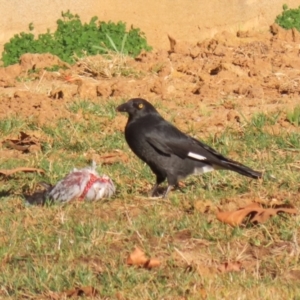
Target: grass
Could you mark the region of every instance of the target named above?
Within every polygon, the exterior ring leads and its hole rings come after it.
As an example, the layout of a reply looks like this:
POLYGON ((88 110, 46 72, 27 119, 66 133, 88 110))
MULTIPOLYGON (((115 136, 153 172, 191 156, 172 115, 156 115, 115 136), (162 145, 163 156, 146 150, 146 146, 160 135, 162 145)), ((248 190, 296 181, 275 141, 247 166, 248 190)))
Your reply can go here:
POLYGON ((287 114, 287 119, 288 121, 296 126, 300 126, 300 107, 299 105, 295 107, 292 111, 288 111, 287 114))
MULTIPOLYGON (((80 111, 84 117, 75 123, 71 119, 59 119, 41 127, 33 121, 14 116, 0 121, 0 135, 4 139, 14 137, 21 131, 39 130, 42 151, 15 156, 3 155, 0 159, 0 169, 27 166, 42 168, 46 171, 46 175, 18 173, 8 178, 0 177, 0 261, 0 299, 49 299, 50 291, 58 293, 75 287, 94 286, 99 292, 98 299, 295 299, 299 293, 299 278, 293 272, 299 269, 299 217, 276 217, 261 225, 232 228, 218 222, 215 217, 216 208, 239 207, 249 200, 260 199, 264 202, 290 202, 300 208, 299 189, 300 131, 289 132, 284 129, 277 136, 263 129, 277 124, 277 118, 263 114, 256 115, 250 120, 243 120, 242 132, 228 127, 219 137, 208 137, 204 141, 227 155, 235 154, 234 158, 254 168, 265 171, 265 178, 261 181, 250 180, 235 173, 223 171, 206 174, 202 177, 189 177, 184 181, 183 192, 173 191, 168 200, 146 198, 155 178, 150 170, 129 151, 119 123, 125 121, 125 116, 116 115, 114 108, 121 101, 99 102, 90 102, 78 100, 66 109, 75 114, 80 111), (92 203, 77 203, 39 207, 26 205, 21 194, 34 191, 39 181, 56 182, 73 168, 87 165, 92 153, 100 154, 118 149, 127 153, 130 161, 98 166, 99 171, 112 177, 117 187, 117 194, 113 199, 92 203), (159 258, 163 262, 161 267, 151 270, 126 266, 126 258, 136 245, 144 249, 148 256, 159 258), (244 268, 239 272, 222 273, 217 270, 223 262, 242 262, 244 268)), ((170 110, 161 103, 159 110, 165 114, 170 110)), ((9 153, 1 143, 0 153, 9 153)), ((192 128, 190 123, 182 130, 192 128)))

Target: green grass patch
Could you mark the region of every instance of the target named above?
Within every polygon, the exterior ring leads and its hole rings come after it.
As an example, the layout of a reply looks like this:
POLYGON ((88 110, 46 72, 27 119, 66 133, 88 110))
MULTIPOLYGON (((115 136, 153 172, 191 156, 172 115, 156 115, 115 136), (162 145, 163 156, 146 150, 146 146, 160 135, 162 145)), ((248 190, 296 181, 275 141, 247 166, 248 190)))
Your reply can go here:
POLYGON ((10 152, 0 143, 0 169, 28 166, 42 168, 46 171, 46 175, 20 173, 7 177, 0 177, 0 236, 1 284, 0 297, 12 299, 31 298, 39 299, 50 291, 59 292, 78 286, 93 286, 98 289, 101 298, 116 299, 118 295, 128 299, 201 299, 204 294, 207 299, 241 298, 246 299, 290 299, 299 294, 298 280, 291 276, 292 271, 299 268, 298 250, 299 228, 299 217, 275 217, 262 225, 232 228, 217 221, 213 211, 202 212, 201 203, 209 202, 220 207, 232 201, 239 202, 246 198, 290 202, 299 208, 300 156, 300 133, 283 131, 278 135, 271 135, 263 127, 275 125, 278 119, 262 114, 256 115, 250 120, 245 121, 242 132, 227 127, 221 136, 206 138, 205 142, 227 155, 234 151, 242 163, 266 172, 263 181, 251 180, 229 171, 212 172, 201 177, 189 177, 184 182, 183 192, 172 191, 168 200, 146 198, 155 178, 148 167, 133 155, 126 144, 123 132, 113 127, 117 116, 114 109, 120 102, 113 100, 106 102, 90 102, 77 100, 67 108, 74 115, 80 112, 87 117, 73 122, 74 118, 54 120, 51 124, 40 127, 33 121, 16 117, 0 120, 0 136, 4 139, 25 130, 39 130, 43 151, 15 156, 4 155, 10 152), (91 203, 75 203, 67 205, 31 206, 25 204, 22 194, 36 189, 39 181, 55 183, 74 167, 83 167, 89 163, 89 152, 103 153, 117 149, 125 151, 130 161, 98 166, 99 172, 109 174, 117 186, 117 194, 112 199, 91 203), (163 261, 162 266, 152 271, 125 265, 126 258, 136 245, 144 249, 149 256, 158 258, 163 261), (241 261, 245 267, 241 272, 223 274, 217 271, 218 265, 231 261, 241 261))
POLYGON ((288 121, 296 126, 300 126, 300 105, 296 106, 293 110, 287 112, 287 119, 288 121))

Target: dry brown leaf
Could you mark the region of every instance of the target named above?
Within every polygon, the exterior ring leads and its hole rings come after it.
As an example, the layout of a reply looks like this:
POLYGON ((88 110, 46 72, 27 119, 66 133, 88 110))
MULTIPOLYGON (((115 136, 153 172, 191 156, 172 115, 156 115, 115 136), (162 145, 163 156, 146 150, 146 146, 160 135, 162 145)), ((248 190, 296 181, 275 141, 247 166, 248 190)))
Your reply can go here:
POLYGON ((243 208, 241 208, 235 211, 225 212, 220 211, 217 215, 217 219, 222 222, 228 224, 232 226, 237 226, 241 224, 246 217, 250 214, 254 212, 262 211, 263 210, 258 203, 253 203, 243 208))
POLYGON ((239 209, 235 211, 226 212, 222 212, 217 213, 217 219, 222 222, 228 224, 232 226, 237 226, 241 225, 244 220, 248 217, 251 223, 263 223, 267 221, 271 217, 280 213, 297 214, 297 210, 292 207, 280 206, 272 208, 263 208, 260 204, 256 203, 252 203, 245 207, 239 209))
POLYGON ((222 273, 231 272, 240 272, 243 268, 242 263, 238 261, 234 262, 226 262, 219 265, 218 270, 218 271, 222 273))
POLYGON ((3 141, 3 144, 9 148, 24 152, 27 151, 34 150, 32 151, 37 151, 41 150, 41 146, 40 143, 36 137, 32 136, 29 135, 24 132, 20 132, 20 134, 18 138, 16 139, 8 139, 3 141))
POLYGON ((150 269, 154 267, 156 267, 160 265, 160 261, 158 259, 152 258, 148 259, 145 254, 143 250, 142 251, 139 247, 135 247, 134 251, 128 256, 127 261, 126 261, 128 265, 133 265, 150 269))
POLYGON ((85 297, 94 297, 98 295, 100 295, 99 294, 98 290, 93 287, 89 286, 84 286, 86 287, 81 287, 73 288, 73 289, 61 292, 54 292, 50 291, 45 294, 45 295, 47 299, 58 300, 67 298, 80 297, 84 296, 85 297))
POLYGON ((116 151, 114 152, 106 153, 100 156, 99 159, 102 164, 113 164, 119 162, 124 162, 128 161, 128 156, 124 153, 120 151, 116 151))
POLYGON ((134 251, 131 253, 127 259, 127 263, 128 265, 132 265, 143 266, 147 261, 148 260, 144 252, 139 247, 135 247, 134 251))
POLYGON ((121 292, 117 292, 115 295, 115 298, 118 300, 125 300, 126 299, 121 292))
POLYGON ((99 292, 94 287, 90 286, 85 286, 87 287, 80 287, 69 290, 62 293, 64 295, 69 298, 72 297, 78 297, 82 296, 89 297, 93 297, 97 296, 99 292))
POLYGON ((150 269, 154 267, 158 267, 160 265, 160 261, 158 259, 154 258, 149 258, 151 259, 148 259, 146 263, 145 263, 143 267, 148 268, 146 269, 150 269))
POLYGON ((25 151, 29 149, 30 145, 20 145, 19 146, 18 141, 14 140, 7 140, 3 143, 7 146, 6 147, 20 151, 24 152, 25 151))
POLYGON ((252 220, 250 221, 253 223, 262 223, 266 222, 269 218, 278 214, 283 213, 291 214, 296 215, 297 213, 297 209, 292 207, 277 207, 273 208, 268 208, 263 211, 260 213, 256 214, 252 220))
POLYGON ((0 170, 0 174, 4 175, 5 176, 9 176, 15 173, 20 172, 33 172, 44 173, 46 172, 42 169, 27 167, 17 167, 19 168, 11 169, 10 170, 4 169, 0 170))

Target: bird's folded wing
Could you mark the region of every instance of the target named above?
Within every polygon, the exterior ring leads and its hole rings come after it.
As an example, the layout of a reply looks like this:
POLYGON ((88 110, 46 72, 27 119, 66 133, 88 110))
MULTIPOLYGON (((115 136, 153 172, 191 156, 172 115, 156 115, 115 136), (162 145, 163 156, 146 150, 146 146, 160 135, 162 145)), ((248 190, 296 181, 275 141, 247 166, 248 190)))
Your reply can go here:
POLYGON ((187 155, 187 149, 185 149, 184 144, 183 144, 172 139, 163 138, 163 136, 150 134, 151 135, 147 135, 146 139, 149 144, 150 144, 156 149, 164 154, 169 155, 174 154, 184 159, 187 155))
POLYGON ((196 160, 214 164, 223 164, 221 163, 228 160, 224 156, 205 144, 191 137, 186 135, 179 131, 170 129, 166 131, 162 130, 154 130, 150 133, 146 135, 146 141, 150 144, 156 149, 161 152, 167 155, 173 154, 183 158, 189 157, 196 160))

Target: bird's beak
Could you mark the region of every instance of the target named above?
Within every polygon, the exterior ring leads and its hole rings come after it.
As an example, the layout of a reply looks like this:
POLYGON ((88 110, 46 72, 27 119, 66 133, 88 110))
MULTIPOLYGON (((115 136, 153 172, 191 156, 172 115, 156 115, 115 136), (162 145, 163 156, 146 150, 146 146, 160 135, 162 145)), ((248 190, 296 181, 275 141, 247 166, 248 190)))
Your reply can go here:
POLYGON ((128 107, 127 103, 126 103, 119 105, 116 109, 116 111, 121 112, 127 112, 128 107))

